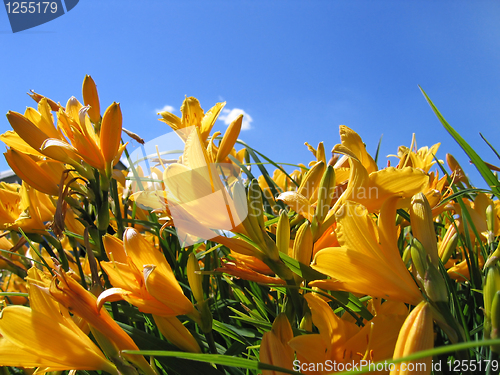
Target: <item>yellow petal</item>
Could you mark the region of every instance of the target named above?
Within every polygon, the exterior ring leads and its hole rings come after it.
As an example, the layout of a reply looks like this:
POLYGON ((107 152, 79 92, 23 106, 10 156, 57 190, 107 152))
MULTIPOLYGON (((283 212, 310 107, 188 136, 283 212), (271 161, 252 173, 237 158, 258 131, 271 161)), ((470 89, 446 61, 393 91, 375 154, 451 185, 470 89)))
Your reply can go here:
POLYGON ((114 261, 119 262, 126 264, 127 262, 127 256, 124 249, 123 241, 116 237, 106 234, 103 238, 103 242, 106 253, 109 259, 113 259, 114 261))
POLYGON ((182 117, 181 121, 182 123, 182 127, 195 126, 199 129, 201 126, 201 122, 204 116, 204 113, 197 98, 191 97, 187 97, 184 101, 181 107, 182 117))
POLYGON ((33 313, 31 309, 23 306, 10 306, 3 309, 0 318, 0 332, 5 338, 20 349, 32 354, 36 354, 48 361, 39 365, 45 366, 58 365, 67 369, 80 369, 84 370, 103 369, 107 370, 113 367, 90 339, 85 340, 79 335, 47 315, 33 313))
POLYGON ((0 136, 0 140, 6 144, 9 148, 15 149, 26 154, 33 155, 39 157, 44 157, 44 155, 32 147, 21 138, 16 132, 12 131, 8 131, 1 135, 0 136))
POLYGON ((175 345, 182 350, 194 353, 201 353, 201 349, 189 330, 175 317, 171 317, 169 318, 152 315, 158 328, 164 337, 169 341, 175 345))
POLYGON ((377 196, 367 197, 360 197, 360 199, 355 199, 360 203, 364 204, 366 202, 368 203, 367 208, 370 212, 370 198, 379 208, 386 197, 393 195, 399 195, 408 198, 422 191, 425 191, 429 182, 429 176, 424 172, 418 169, 407 167, 400 169, 390 167, 370 174, 368 191, 373 187, 377 188, 377 196))
POLYGON ((46 194, 53 195, 58 195, 59 191, 58 185, 60 181, 60 176, 58 177, 48 173, 37 164, 32 158, 25 154, 19 152, 14 149, 8 149, 6 153, 4 153, 6 160, 16 174, 18 176, 24 181, 36 189, 46 194))
POLYGON ((174 284, 170 275, 165 276, 164 274, 160 273, 154 265, 144 265, 144 278, 146 287, 149 293, 155 298, 170 308, 174 313, 171 315, 183 315, 191 313, 194 308, 190 301, 180 292, 178 290, 178 284, 176 280, 174 284))
POLYGON ((281 200, 296 212, 301 214, 311 222, 315 211, 307 198, 295 192, 285 192, 280 194, 277 199, 281 200))
POLYGON ((225 106, 226 102, 221 102, 213 106, 210 110, 206 112, 201 122, 200 133, 200 138, 205 141, 208 137, 212 128, 220 113, 225 106))
POLYGON ((324 281, 320 280, 311 282, 310 285, 327 288, 331 286, 339 290, 346 290, 355 293, 360 293, 377 297, 405 302, 414 304, 419 302, 422 298, 416 286, 407 285, 401 280, 399 275, 395 273, 388 264, 366 254, 340 247, 341 248, 327 248, 319 251, 316 255, 311 266, 314 269, 332 277, 338 283, 333 283, 329 280, 324 281))
MULTIPOLYGON (((288 349, 280 340, 273 331, 264 333, 260 347, 260 351, 259 353, 261 362, 288 369, 292 370, 292 365, 293 357, 290 355, 290 351, 288 349)), ((262 373, 264 375, 276 375, 281 374, 280 372, 269 370, 263 370, 262 373)))
POLYGON ((71 157, 64 150, 57 148, 53 148, 49 150, 42 151, 42 145, 49 137, 28 119, 22 115, 16 112, 8 111, 7 117, 15 132, 27 143, 35 150, 51 158, 67 163, 71 162, 71 157))
POLYGON ((168 124, 174 131, 178 130, 182 128, 181 119, 177 116, 169 112, 161 112, 159 113, 163 118, 159 120, 168 124))
POLYGON ((340 125, 340 134, 342 145, 349 149, 356 157, 366 169, 368 173, 371 173, 378 170, 377 166, 375 162, 371 156, 367 153, 366 148, 360 136, 356 132, 344 125, 340 125))

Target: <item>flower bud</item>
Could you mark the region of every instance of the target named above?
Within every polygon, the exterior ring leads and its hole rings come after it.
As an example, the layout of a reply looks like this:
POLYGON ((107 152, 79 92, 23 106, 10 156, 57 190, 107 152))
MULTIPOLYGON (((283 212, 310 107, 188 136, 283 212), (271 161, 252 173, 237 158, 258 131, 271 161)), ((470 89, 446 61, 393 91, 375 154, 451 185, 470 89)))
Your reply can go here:
POLYGON ((452 223, 448 228, 446 233, 439 247, 438 252, 440 258, 444 265, 448 261, 450 257, 455 250, 458 243, 458 239, 459 237, 457 231, 456 226, 452 223))
POLYGON ((424 279, 424 284, 425 292, 433 302, 448 302, 448 293, 445 281, 442 275, 436 267, 431 263, 429 263, 427 269, 424 279))
POLYGON ((329 210, 334 195, 335 189, 335 169, 331 166, 327 166, 320 183, 318 193, 318 197, 316 209, 314 217, 316 218, 318 225, 321 225, 329 210))
POLYGON ((276 237, 276 244, 279 251, 288 255, 288 251, 290 240, 290 226, 289 219, 287 215, 286 211, 283 210, 280 215, 277 226, 276 237))
POLYGON ((98 94, 95 82, 90 75, 86 75, 83 84, 82 90, 84 105, 88 106, 89 104, 90 108, 87 113, 91 121, 95 124, 99 123, 101 119, 100 110, 100 106, 98 94))
POLYGON ((311 228, 311 224, 306 220, 300 227, 297 232, 294 242, 293 249, 293 258, 303 264, 308 265, 310 264, 312 255, 313 247, 313 241, 311 228))
POLYGON ((411 225, 414 237, 418 239, 427 253, 430 257, 432 262, 436 267, 439 265, 439 261, 435 230, 434 229, 434 225, 431 208, 424 194, 422 193, 418 193, 412 197, 410 211, 411 225))
POLYGON ((414 238, 411 243, 410 248, 412 262, 419 276, 423 279, 427 271, 427 264, 426 253, 422 245, 418 239, 414 238))

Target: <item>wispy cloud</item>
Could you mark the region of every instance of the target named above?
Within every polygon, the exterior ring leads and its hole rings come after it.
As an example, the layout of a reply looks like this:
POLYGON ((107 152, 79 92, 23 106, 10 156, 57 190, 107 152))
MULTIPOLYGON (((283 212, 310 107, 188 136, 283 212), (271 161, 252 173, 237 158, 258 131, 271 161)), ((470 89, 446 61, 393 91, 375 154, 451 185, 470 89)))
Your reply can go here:
POLYGON ((156 113, 168 111, 166 112, 174 112, 175 110, 175 108, 173 106, 169 105, 165 105, 164 107, 157 109, 154 110, 155 114, 156 113))
POLYGON ((221 120, 227 125, 231 124, 231 122, 235 120, 239 115, 243 114, 242 130, 248 130, 252 129, 252 128, 251 124, 253 120, 251 116, 242 109, 236 108, 232 108, 234 109, 224 109, 218 119, 221 120))

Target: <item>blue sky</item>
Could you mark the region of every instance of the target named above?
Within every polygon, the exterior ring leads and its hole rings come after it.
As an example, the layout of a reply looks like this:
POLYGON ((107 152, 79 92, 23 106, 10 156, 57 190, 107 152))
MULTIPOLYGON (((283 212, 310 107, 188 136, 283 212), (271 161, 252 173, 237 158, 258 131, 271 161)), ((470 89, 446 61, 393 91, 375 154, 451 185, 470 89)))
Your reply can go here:
MULTIPOLYGON (((271 0, 149 1, 81 0, 74 9, 55 20, 35 28, 14 34, 10 30, 6 12, 0 9, 0 43, 2 54, 0 61, 0 114, 11 110, 22 112, 34 102, 25 94, 30 88, 64 104, 72 94, 81 100, 81 84, 86 73, 97 82, 102 108, 116 101, 121 103, 125 126, 148 141, 169 131, 167 125, 158 121, 155 110, 171 105, 177 115, 185 95, 197 97, 206 111, 218 101, 227 101, 226 109, 241 109, 251 117, 250 129, 242 132, 241 138, 277 162, 308 163, 313 157, 302 143, 324 141, 327 152, 339 141, 338 124, 348 125, 361 135, 370 153, 374 156, 379 138, 383 134, 379 166, 386 166, 386 155, 396 153, 399 145, 409 146, 414 132, 419 147, 441 142, 440 159, 449 151, 457 157, 478 186, 482 183, 461 150, 441 126, 416 85, 422 86, 446 118, 480 153, 487 162, 500 163, 479 136, 480 131, 500 149, 498 122, 500 118, 500 3, 496 1, 451 1, 271 0)), ((0 132, 10 130, 9 121, 1 117, 0 132)), ((215 130, 224 130, 227 124, 218 120, 215 130)), ((0 171, 9 166, 2 159, 0 171)))

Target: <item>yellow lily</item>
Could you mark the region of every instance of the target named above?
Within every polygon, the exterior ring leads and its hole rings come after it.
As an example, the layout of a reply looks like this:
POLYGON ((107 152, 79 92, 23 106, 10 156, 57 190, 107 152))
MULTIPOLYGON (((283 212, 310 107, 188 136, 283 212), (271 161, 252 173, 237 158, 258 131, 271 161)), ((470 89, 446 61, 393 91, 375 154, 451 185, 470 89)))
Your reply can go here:
POLYGON ((117 163, 126 145, 120 146, 122 123, 121 112, 118 104, 114 103, 107 109, 103 117, 100 130, 94 128, 87 114, 89 107, 85 107, 74 97, 69 99, 65 108, 61 106, 57 106, 57 128, 55 127, 49 100, 43 97, 38 100, 38 111, 32 108, 28 108, 24 115, 11 111, 6 115, 15 132, 8 132, 0 137, 8 146, 22 152, 37 156, 42 156, 69 164, 76 168, 81 168, 81 160, 85 161, 89 165, 111 176, 111 166, 117 163))
POLYGON ((422 300, 422 296, 417 286, 403 263, 397 245, 397 237, 395 220, 397 196, 387 200, 382 207, 377 227, 366 209, 361 205, 349 201, 340 207, 336 215, 337 226, 336 230, 337 238, 340 247, 323 249, 316 253, 311 267, 331 277, 331 280, 315 280, 310 285, 333 290, 342 290, 369 295, 376 297, 404 302, 416 305, 422 300))
MULTIPOLYGON (((293 337, 292 329, 288 320, 285 314, 278 315, 273 323, 271 331, 264 333, 260 347, 260 362, 292 370, 292 362, 294 357, 292 348, 287 344, 293 337)), ((262 370, 263 375, 280 375, 284 373, 272 370, 262 370)))
MULTIPOLYGON (((426 301, 422 301, 415 308, 406 319, 399 334, 394 352, 393 358, 396 359, 407 356, 414 353, 425 350, 432 349, 434 345, 433 322, 431 307, 426 301)), ((431 373, 432 356, 406 363, 396 364, 394 369, 389 375, 426 375, 431 373)))
MULTIPOLYGON (((74 279, 68 275, 61 269, 59 269, 49 288, 49 292, 53 298, 67 309, 87 322, 96 330, 101 334, 103 339, 110 343, 114 347, 109 349, 114 355, 120 355, 121 350, 140 350, 131 338, 113 319, 107 310, 98 308, 97 298, 90 292, 86 290, 74 279)), ((125 354, 121 354, 125 358, 136 365, 147 375, 157 375, 143 356, 125 354)))
POLYGON ((166 123, 175 131, 179 131, 178 133, 185 141, 187 138, 187 134, 184 134, 183 130, 189 127, 194 126, 199 128, 200 140, 205 143, 216 120, 226 103, 224 102, 218 103, 205 114, 197 98, 191 97, 187 97, 184 101, 181 107, 182 118, 179 117, 169 112, 163 112, 159 113, 163 118, 159 120, 166 123))
POLYGON ((190 234, 201 235, 202 238, 209 239, 217 236, 208 228, 232 230, 237 227, 243 220, 247 212, 246 202, 237 202, 237 196, 244 199, 244 190, 240 184, 233 185, 232 198, 221 182, 217 165, 212 162, 200 141, 201 137, 197 126, 183 130, 186 137, 186 144, 182 159, 183 163, 170 164, 163 174, 164 183, 167 190, 167 200, 180 240, 190 242, 190 234))
POLYGON ((40 367, 43 372, 70 370, 101 370, 118 375, 117 369, 104 355, 88 336, 78 328, 67 311, 59 306, 49 295, 43 292, 44 276, 39 270, 33 268, 28 271, 30 308, 22 306, 8 306, 1 311, 0 318, 0 363, 5 366, 28 367, 40 367))
POLYGON ((114 260, 109 262, 101 262, 101 266, 107 274, 111 283, 114 287, 101 293, 97 300, 97 305, 99 309, 108 301, 125 300, 133 305, 138 307, 140 311, 152 314, 159 329, 165 337, 175 345, 182 349, 193 352, 202 352, 196 341, 189 331, 175 316, 180 315, 186 315, 194 312, 194 306, 184 295, 170 267, 163 254, 150 243, 134 228, 126 228, 124 235, 124 242, 107 234, 103 239, 108 258, 114 260))
POLYGON ((100 307, 105 301, 123 299, 136 306, 144 312, 166 317, 189 314, 193 311, 193 305, 184 295, 180 286, 163 254, 150 243, 134 228, 126 228, 123 242, 117 238, 107 235, 103 238, 105 249, 109 259, 114 261, 100 262, 114 288, 103 291, 98 301, 100 307))
POLYGON ((298 336, 289 341, 289 345, 296 351, 298 360, 300 364, 300 371, 310 374, 324 374, 331 373, 333 369, 321 368, 316 364, 335 363, 343 368, 338 367, 336 371, 349 369, 345 365, 359 364, 361 360, 374 362, 390 358, 393 353, 399 331, 407 314, 404 304, 387 301, 379 307, 376 315, 372 320, 364 322, 364 327, 360 327, 346 319, 338 317, 323 299, 314 294, 309 293, 304 296, 311 310, 313 323, 319 329, 319 334, 310 334, 298 336))
POLYGON ((420 169, 424 171, 424 172, 428 172, 430 169, 436 162, 434 158, 440 146, 440 143, 435 144, 430 148, 426 146, 416 150, 416 145, 415 134, 413 134, 412 143, 410 148, 403 146, 399 147, 397 155, 388 155, 391 156, 397 156, 400 160, 398 166, 399 168, 403 168, 407 166, 420 169))
POLYGON ((25 232, 36 233, 42 233, 46 232, 46 222, 53 219, 55 208, 49 196, 33 189, 23 182, 23 185, 0 183, 0 228, 16 230, 21 227, 25 232))

